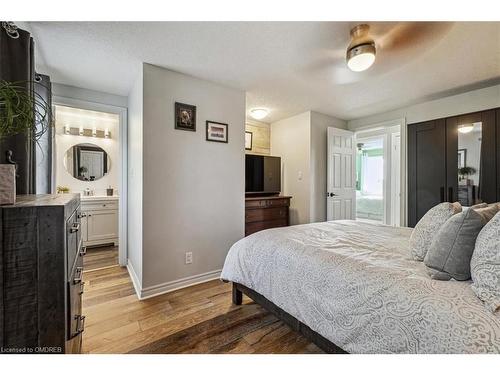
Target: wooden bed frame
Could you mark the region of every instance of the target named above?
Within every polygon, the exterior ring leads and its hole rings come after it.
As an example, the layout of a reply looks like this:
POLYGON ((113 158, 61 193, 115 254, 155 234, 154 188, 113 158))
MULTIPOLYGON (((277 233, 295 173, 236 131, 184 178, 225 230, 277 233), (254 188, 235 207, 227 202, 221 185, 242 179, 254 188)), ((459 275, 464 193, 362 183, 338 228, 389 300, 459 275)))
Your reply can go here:
POLYGON ((318 333, 314 331, 291 315, 282 309, 280 308, 260 294, 244 285, 233 282, 232 285, 232 300, 234 304, 241 305, 242 301, 243 293, 289 326, 295 331, 300 333, 304 336, 309 339, 320 348, 327 353, 340 354, 348 354, 348 353, 328 340, 318 333))

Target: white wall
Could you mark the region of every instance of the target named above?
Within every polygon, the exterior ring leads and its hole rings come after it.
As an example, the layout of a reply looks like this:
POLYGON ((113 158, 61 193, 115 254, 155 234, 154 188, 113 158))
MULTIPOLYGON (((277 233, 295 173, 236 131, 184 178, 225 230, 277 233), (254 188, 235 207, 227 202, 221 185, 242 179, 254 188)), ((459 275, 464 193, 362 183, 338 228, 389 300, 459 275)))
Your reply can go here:
POLYGON ((311 114, 311 125, 310 176, 311 180, 310 199, 310 222, 319 222, 326 221, 326 200, 327 178, 327 131, 328 127, 334 127, 343 129, 347 129, 347 122, 337 118, 312 111, 311 114))
POLYGON ((310 139, 311 134, 310 129, 310 112, 305 112, 298 115, 272 123, 271 126, 271 155, 281 157, 282 167, 282 195, 292 195, 290 205, 290 221, 291 225, 309 223, 310 221, 310 139))
POLYGON ((428 101, 399 109, 370 116, 348 121, 348 129, 355 130, 367 126, 396 119, 406 118, 406 123, 408 124, 473 112, 499 107, 500 105, 500 85, 489 87, 472 91, 435 100, 428 101))
MULTIPOLYGON (((119 115, 104 113, 68 107, 56 106, 55 115, 55 164, 56 186, 65 186, 70 188, 70 192, 76 193, 80 193, 87 188, 93 189, 96 195, 106 195, 106 189, 110 186, 115 189, 115 195, 119 194, 118 188, 119 184, 120 167, 119 158, 119 115), (75 178, 68 172, 65 161, 65 154, 74 146, 82 143, 86 143, 95 145, 102 148, 109 156, 108 173, 101 178, 95 181, 82 181, 75 178), (81 127, 88 129, 95 127, 99 130, 109 129, 111 137, 109 139, 65 134, 64 129, 65 124, 75 128, 81 127)), ((68 166, 71 170, 73 166, 68 166)))
POLYGON ((326 183, 327 161, 327 127, 336 127, 345 129, 347 125, 345 121, 313 111, 309 111, 271 124, 271 155, 282 157, 282 194, 292 196, 290 211, 290 220, 292 225, 301 224, 326 220, 326 183))
POLYGON ((144 168, 143 183, 143 287, 145 295, 165 291, 186 280, 199 280, 206 275, 218 275, 231 244, 244 237, 244 165, 245 93, 196 78, 144 63, 143 104, 143 164, 144 168), (174 130, 174 105, 176 101, 197 106, 197 132, 174 130), (229 143, 206 142, 205 123, 206 119, 228 124, 229 143), (193 252, 193 264, 185 265, 185 252, 193 252))
POLYGON ((103 104, 121 107, 127 107, 128 103, 127 97, 120 96, 97 91, 85 89, 67 85, 56 83, 52 83, 52 94, 55 96, 80 100, 101 104, 103 104))
POLYGON ((139 73, 129 95, 128 102, 128 187, 127 195, 128 211, 127 223, 128 231, 128 262, 134 284, 139 293, 142 287, 143 267, 143 70, 141 64, 139 73))

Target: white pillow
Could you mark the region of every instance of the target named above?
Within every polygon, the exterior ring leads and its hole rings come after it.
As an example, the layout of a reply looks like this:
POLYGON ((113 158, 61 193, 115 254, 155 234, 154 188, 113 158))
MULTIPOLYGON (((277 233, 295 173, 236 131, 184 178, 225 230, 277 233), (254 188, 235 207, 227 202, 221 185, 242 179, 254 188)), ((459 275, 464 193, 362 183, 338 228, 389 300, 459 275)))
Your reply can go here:
POLYGON ((462 208, 459 202, 452 203, 444 202, 446 203, 441 203, 429 210, 419 221, 411 234, 409 243, 411 256, 416 260, 423 261, 431 245, 433 239, 443 224, 452 216, 462 211, 462 208))
POLYGON ((471 262, 471 276, 473 281, 472 288, 474 292, 486 305, 493 313, 500 308, 500 212, 498 212, 482 229, 477 238, 471 262))

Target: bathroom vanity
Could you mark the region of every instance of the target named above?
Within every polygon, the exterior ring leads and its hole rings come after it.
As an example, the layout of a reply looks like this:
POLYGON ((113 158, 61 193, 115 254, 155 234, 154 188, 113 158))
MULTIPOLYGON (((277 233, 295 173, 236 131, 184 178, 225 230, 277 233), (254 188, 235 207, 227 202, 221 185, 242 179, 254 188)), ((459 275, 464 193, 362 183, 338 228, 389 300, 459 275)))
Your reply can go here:
POLYGON ((81 216, 82 238, 84 246, 98 246, 108 244, 112 244, 118 247, 118 227, 119 214, 118 216, 119 196, 81 196, 81 216))

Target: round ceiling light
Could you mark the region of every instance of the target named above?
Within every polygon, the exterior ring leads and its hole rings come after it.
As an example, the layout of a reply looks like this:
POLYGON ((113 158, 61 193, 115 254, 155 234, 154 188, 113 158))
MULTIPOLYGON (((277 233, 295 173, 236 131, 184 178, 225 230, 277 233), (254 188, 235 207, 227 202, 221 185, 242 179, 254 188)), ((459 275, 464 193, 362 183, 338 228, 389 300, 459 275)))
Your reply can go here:
POLYGON ((459 132, 465 134, 470 132, 474 129, 474 125, 472 124, 464 124, 459 126, 458 129, 459 132))
POLYGON ((270 112, 266 109, 262 108, 255 108, 250 111, 250 116, 255 119, 258 120, 264 119, 268 114, 270 112))
POLYGON ((348 67, 353 71, 358 72, 368 69, 375 61, 376 50, 374 41, 368 37, 369 26, 365 24, 362 24, 355 27, 351 30, 351 42, 347 48, 346 59, 348 67))

